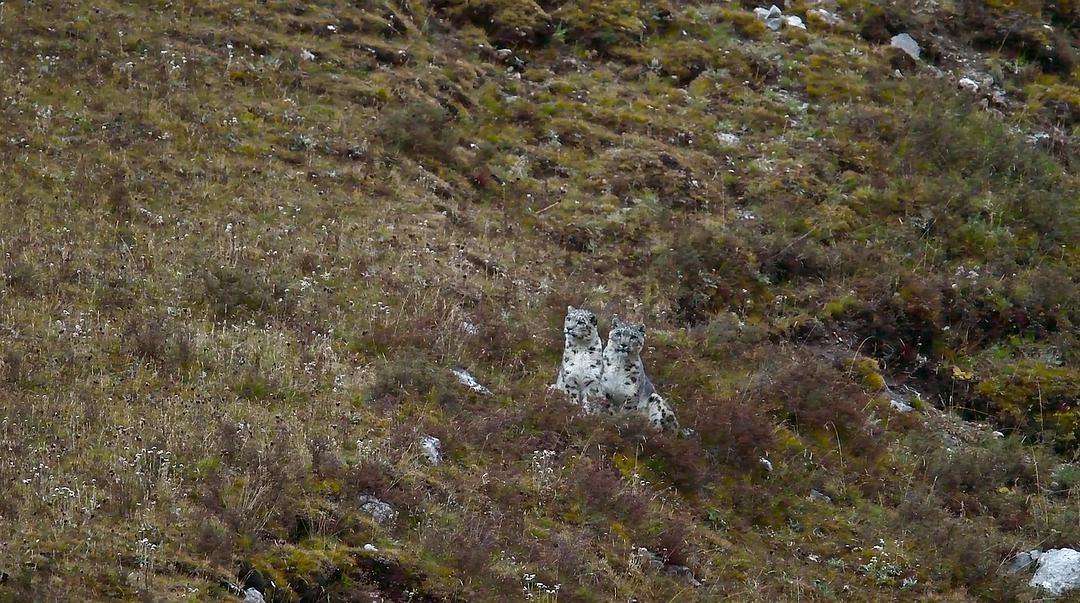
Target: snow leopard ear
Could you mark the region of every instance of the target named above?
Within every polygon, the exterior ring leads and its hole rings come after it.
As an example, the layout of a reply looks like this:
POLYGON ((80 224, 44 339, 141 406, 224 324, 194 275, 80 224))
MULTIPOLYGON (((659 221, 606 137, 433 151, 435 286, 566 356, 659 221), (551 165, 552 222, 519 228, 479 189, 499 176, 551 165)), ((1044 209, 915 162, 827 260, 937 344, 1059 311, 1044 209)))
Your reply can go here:
POLYGON ((644 323, 639 323, 633 327, 643 336, 645 335, 645 327, 644 323))
POLYGON ((567 312, 568 314, 575 311, 577 309, 573 306, 568 304, 567 308, 567 312))
POLYGON ((589 321, 592 326, 596 327, 598 324, 598 320, 595 314, 590 313, 589 317, 589 321))
POLYGON ((612 322, 612 327, 615 329, 621 328, 626 325, 625 324, 618 316, 614 316, 612 322))

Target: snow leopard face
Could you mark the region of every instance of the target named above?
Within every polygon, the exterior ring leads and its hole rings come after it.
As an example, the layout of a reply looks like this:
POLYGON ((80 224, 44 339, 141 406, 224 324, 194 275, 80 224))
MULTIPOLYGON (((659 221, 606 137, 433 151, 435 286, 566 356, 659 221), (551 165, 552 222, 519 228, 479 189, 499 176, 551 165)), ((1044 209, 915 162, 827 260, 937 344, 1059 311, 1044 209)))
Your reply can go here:
POLYGON ((568 306, 566 316, 564 320, 564 331, 567 336, 573 340, 585 342, 590 340, 597 335, 598 330, 597 327, 598 323, 596 315, 592 312, 585 309, 568 306))
POLYGON ((643 347, 645 336, 645 331, 644 324, 640 324, 634 325, 625 323, 616 317, 613 321, 612 329, 609 334, 608 345, 612 349, 620 354, 624 354, 630 356, 634 356, 638 355, 643 347))

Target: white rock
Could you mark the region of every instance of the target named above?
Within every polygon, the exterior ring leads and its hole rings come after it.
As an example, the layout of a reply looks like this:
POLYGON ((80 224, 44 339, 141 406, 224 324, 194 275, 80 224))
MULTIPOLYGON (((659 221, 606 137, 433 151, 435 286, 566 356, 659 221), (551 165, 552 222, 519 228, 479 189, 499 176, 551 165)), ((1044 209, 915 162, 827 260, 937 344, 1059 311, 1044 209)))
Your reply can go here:
POLYGON ((510 49, 504 48, 500 48, 495 51, 496 56, 501 60, 506 60, 513 56, 513 51, 510 49))
POLYGON ((479 393, 486 394, 491 394, 490 390, 481 384, 467 371, 463 369, 457 368, 451 370, 461 384, 479 393))
POLYGON ((979 89, 979 84, 973 80, 965 77, 966 78, 961 78, 958 82, 958 86, 962 89, 967 91, 971 93, 978 93, 979 89))
POLYGON ((1003 433, 1003 432, 994 430, 991 435, 995 438, 1003 438, 1005 437, 1003 433))
POLYGON ((763 457, 759 458, 759 462, 767 472, 771 472, 773 470, 773 466, 771 462, 767 459, 763 457))
POLYGON ((265 603, 265 599, 260 591, 254 588, 249 588, 245 590, 244 599, 244 603, 265 603))
POLYGON ((426 435, 421 438, 420 446, 423 453, 428 462, 433 465, 438 465, 442 462, 441 440, 433 436, 426 435))
POLYGON ((793 27, 805 30, 807 29, 800 17, 796 16, 789 15, 784 17, 784 22, 786 26, 793 27))
POLYGON ((367 552, 378 552, 378 550, 373 544, 369 543, 368 543, 363 546, 363 550, 367 552))
POLYGON ((361 510, 370 515, 379 523, 382 524, 393 522, 397 517, 398 513, 393 506, 373 496, 365 495, 361 495, 359 501, 361 510))
POLYGON ((1072 549, 1052 549, 1041 554, 1038 558, 1038 564, 1034 575, 1029 582, 1031 586, 1041 588, 1053 595, 1059 595, 1063 593, 1080 587, 1080 552, 1072 549))
POLYGON ((827 24, 832 26, 839 25, 842 21, 838 16, 826 10, 818 8, 814 8, 807 11, 808 16, 812 15, 818 18, 827 24))
POLYGON ((890 45, 903 51, 915 60, 919 60, 921 51, 920 47, 916 40, 906 33, 902 33, 896 35, 891 38, 890 45))
POLYGON ((300 53, 301 59, 307 61, 312 61, 316 60, 316 55, 307 49, 303 49, 300 53))

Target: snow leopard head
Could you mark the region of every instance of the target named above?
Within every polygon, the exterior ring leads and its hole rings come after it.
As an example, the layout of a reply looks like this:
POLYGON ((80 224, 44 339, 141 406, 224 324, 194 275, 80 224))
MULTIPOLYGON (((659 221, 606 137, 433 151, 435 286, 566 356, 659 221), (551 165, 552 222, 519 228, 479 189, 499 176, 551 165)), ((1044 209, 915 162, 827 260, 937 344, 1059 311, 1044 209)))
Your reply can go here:
POLYGON ((612 324, 612 328, 609 334, 608 342, 608 346, 620 354, 633 355, 638 355, 643 347, 645 339, 645 325, 640 323, 636 325, 626 323, 615 317, 612 324))
POLYGON ((566 316, 564 320, 564 333, 572 340, 585 342, 590 340, 596 336, 598 332, 597 327, 598 323, 596 315, 592 312, 585 309, 568 306, 566 316))

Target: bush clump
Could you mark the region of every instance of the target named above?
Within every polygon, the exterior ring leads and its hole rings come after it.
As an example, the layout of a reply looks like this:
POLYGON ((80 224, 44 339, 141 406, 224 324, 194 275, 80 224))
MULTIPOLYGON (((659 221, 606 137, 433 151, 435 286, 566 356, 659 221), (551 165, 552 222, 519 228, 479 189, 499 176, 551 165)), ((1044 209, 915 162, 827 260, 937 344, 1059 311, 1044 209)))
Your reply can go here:
POLYGON ((380 136, 388 146, 406 154, 431 158, 445 158, 459 142, 459 134, 454 124, 453 117, 447 109, 439 105, 422 101, 389 110, 382 115, 380 136))
POLYGON ((1080 442, 1080 411, 1077 407, 1080 400, 1080 370, 1071 367, 1053 366, 1033 360, 1026 360, 996 370, 994 375, 980 382, 974 389, 981 405, 1000 425, 1034 435, 1062 450, 1075 449, 1080 442))

